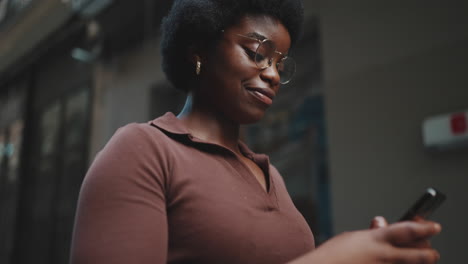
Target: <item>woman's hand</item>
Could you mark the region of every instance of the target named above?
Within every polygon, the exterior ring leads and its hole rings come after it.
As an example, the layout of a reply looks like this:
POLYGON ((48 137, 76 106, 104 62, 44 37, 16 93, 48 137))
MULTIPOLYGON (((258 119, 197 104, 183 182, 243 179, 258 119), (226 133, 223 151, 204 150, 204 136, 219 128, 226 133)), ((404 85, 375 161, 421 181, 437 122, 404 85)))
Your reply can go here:
POLYGON ((439 258, 438 252, 431 248, 418 246, 422 241, 426 241, 431 237, 437 234, 441 231, 440 225, 436 223, 427 221, 420 222, 408 221, 406 222, 401 222, 375 229, 343 233, 331 239, 315 250, 290 263, 293 264, 304 264, 308 263, 313 264, 317 263, 324 264, 389 264, 393 263, 410 264, 431 264, 436 263, 439 258))
MULTIPOLYGON (((374 229, 388 226, 388 222, 387 221, 384 217, 380 216, 377 216, 372 219, 370 226, 371 229, 374 229)), ((418 241, 413 244, 408 246, 414 247, 421 248, 431 248, 431 245, 429 240, 421 240, 423 241, 418 241)), ((422 223, 425 222, 429 222, 431 221, 427 221, 423 218, 420 217, 416 217, 411 220, 422 223)), ((436 223, 432 222, 430 222, 434 224, 436 223)))

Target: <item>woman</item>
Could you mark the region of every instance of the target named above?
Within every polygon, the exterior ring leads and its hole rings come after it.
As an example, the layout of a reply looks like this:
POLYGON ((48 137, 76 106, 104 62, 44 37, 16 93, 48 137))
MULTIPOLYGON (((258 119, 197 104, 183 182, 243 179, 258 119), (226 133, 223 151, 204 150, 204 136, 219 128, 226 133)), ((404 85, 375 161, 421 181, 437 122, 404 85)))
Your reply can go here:
POLYGON ((281 177, 265 155, 255 154, 239 140, 239 126, 259 121, 273 102, 281 84, 288 83, 296 67, 288 52, 299 37, 302 20, 302 3, 298 0, 245 0, 239 1, 217 0, 192 1, 181 0, 175 2, 162 27, 163 36, 162 49, 164 71, 174 86, 187 92, 189 97, 183 111, 177 117, 169 113, 146 124, 131 124, 119 129, 95 160, 85 179, 80 196, 72 249, 72 263, 303 263, 435 263, 438 254, 427 245, 427 240, 441 230, 439 225, 429 222, 400 223, 372 230, 354 232, 338 236, 314 251, 313 236, 305 221, 293 205, 281 177))

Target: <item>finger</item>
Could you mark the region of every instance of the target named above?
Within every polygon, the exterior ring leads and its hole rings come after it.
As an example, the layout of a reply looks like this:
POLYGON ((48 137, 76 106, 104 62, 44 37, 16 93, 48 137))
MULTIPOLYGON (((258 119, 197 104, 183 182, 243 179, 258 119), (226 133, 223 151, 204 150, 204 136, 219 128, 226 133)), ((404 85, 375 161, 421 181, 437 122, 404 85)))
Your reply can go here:
POLYGON ((370 225, 370 229, 373 229, 380 228, 388 226, 388 223, 384 217, 380 216, 377 216, 373 218, 370 225))
POLYGON ((437 222, 431 221, 424 218, 420 216, 415 216, 414 218, 409 221, 412 221, 420 223, 428 223, 437 224, 437 222))
POLYGON ((422 240, 424 241, 420 241, 414 245, 414 247, 419 248, 432 248, 431 244, 429 240, 422 240))
MULTIPOLYGON (((404 246, 418 248, 430 248, 432 247, 430 241, 428 240, 422 240, 408 245, 404 245, 404 246)), ((411 221, 415 221, 420 223, 437 224, 436 222, 427 220, 419 216, 415 216, 411 221)))
POLYGON ((388 251, 387 260, 392 263, 411 264, 422 264, 420 263, 429 264, 433 264, 437 262, 440 258, 439 254, 436 250, 430 249, 410 249, 394 248, 388 251))
POLYGON ((400 244, 397 246, 401 247, 416 248, 424 249, 422 248, 432 248, 429 240, 420 240, 415 242, 406 244, 400 244))
POLYGON ((420 223, 418 222, 406 221, 390 225, 386 228, 379 229, 382 239, 391 243, 395 245, 407 245, 419 241, 426 240, 433 236, 437 234, 441 231, 441 227, 438 223, 428 222, 420 223))

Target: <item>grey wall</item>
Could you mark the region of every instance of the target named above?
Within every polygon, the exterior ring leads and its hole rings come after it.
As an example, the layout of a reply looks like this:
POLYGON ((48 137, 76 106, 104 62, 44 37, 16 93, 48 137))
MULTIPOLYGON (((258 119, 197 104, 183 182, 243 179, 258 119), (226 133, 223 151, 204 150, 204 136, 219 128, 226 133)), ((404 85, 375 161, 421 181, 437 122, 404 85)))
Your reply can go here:
POLYGON ((92 122, 92 129, 90 157, 90 163, 92 161, 95 154, 99 151, 115 132, 118 128, 132 122, 145 122, 154 117, 150 116, 151 87, 155 84, 165 79, 160 64, 159 39, 147 40, 144 44, 116 57, 111 61, 96 65, 94 73, 95 78, 94 83, 95 94, 93 104, 94 108, 92 122))
POLYGON ((461 263, 464 258, 468 232, 468 195, 466 191, 468 184, 468 150, 434 153, 427 152, 422 145, 421 126, 423 119, 429 116, 468 108, 468 7, 440 1, 432 3, 416 1, 341 1, 321 1, 319 11, 322 39, 326 105, 329 141, 330 174, 332 186, 333 223, 336 233, 367 227, 370 220, 374 215, 383 215, 394 222, 427 186, 437 187, 447 193, 448 200, 433 218, 443 224, 443 233, 434 240, 434 245, 443 254, 440 263, 461 263))

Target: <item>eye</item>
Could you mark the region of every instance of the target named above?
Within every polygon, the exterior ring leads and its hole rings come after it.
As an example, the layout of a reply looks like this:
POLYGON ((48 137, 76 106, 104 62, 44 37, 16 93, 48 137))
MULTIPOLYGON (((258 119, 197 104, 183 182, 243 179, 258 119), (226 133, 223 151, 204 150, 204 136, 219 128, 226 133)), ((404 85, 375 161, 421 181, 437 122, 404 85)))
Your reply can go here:
POLYGON ((256 52, 252 51, 251 49, 245 48, 244 49, 245 53, 247 54, 252 61, 255 61, 256 52))
POLYGON ((266 58, 265 56, 259 53, 256 53, 255 60, 257 63, 261 63, 265 62, 266 58))

